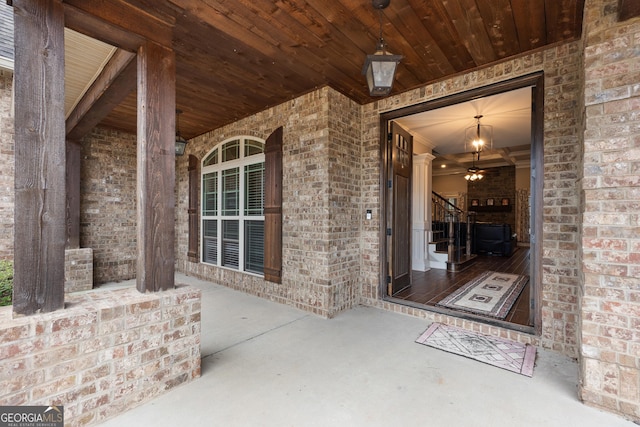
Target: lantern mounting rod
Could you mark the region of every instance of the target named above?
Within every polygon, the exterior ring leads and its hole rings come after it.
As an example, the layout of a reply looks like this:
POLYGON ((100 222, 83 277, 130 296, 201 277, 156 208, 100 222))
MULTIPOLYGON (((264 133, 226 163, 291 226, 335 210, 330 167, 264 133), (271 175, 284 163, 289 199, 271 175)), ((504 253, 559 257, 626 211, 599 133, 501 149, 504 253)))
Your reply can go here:
POLYGON ((390 0, 372 0, 372 4, 375 9, 379 9, 380 10, 384 9, 389 6, 390 2, 390 0))

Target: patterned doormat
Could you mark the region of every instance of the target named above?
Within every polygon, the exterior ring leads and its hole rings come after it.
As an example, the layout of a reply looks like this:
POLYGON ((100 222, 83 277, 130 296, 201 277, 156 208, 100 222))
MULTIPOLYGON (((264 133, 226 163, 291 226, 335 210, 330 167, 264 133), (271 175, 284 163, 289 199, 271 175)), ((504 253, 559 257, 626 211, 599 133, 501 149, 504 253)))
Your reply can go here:
POLYGON ((480 334, 455 327, 434 322, 415 342, 470 358, 484 363, 527 376, 532 378, 536 354, 536 348, 528 344, 523 344, 500 338, 480 334))
POLYGON ((508 313, 529 280, 528 276, 495 272, 491 271, 486 271, 464 285, 437 303, 437 305, 492 317, 500 319, 504 319, 508 313))

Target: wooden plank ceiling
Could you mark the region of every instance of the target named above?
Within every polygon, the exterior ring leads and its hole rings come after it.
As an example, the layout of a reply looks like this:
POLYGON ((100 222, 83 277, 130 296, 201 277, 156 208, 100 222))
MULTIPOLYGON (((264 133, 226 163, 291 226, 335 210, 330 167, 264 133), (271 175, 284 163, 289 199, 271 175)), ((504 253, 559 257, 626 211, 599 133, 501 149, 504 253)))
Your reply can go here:
MULTIPOLYGON (((379 14, 368 0, 109 0, 65 0, 68 27, 100 39, 97 23, 109 21, 112 35, 111 43, 130 50, 135 40, 125 36, 129 31, 174 47, 177 61, 177 107, 183 111, 179 122, 182 135, 191 138, 326 85, 330 86, 361 104, 373 101, 360 70, 366 56, 375 50, 379 28, 379 14), (97 16, 101 19, 92 24, 91 16, 97 16), (166 28, 170 32, 167 38, 163 32, 166 28)), ((398 70, 392 95, 453 75, 469 71, 503 59, 557 43, 580 38, 584 0, 392 0, 390 6, 382 12, 383 34, 391 53, 404 55, 398 70)), ((103 125, 131 132, 136 130, 136 97, 132 92, 101 121, 103 125)))

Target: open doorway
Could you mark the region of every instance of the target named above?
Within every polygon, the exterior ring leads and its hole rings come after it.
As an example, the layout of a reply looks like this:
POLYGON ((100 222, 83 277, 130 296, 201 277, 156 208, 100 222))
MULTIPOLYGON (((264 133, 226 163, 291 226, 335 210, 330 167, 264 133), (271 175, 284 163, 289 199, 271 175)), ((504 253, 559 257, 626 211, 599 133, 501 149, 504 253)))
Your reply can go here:
POLYGON ((381 143, 383 166, 382 194, 384 219, 380 229, 384 254, 381 269, 381 292, 387 300, 429 310, 499 325, 531 333, 540 330, 540 297, 541 247, 535 242, 542 223, 542 169, 543 159, 542 72, 386 113, 381 116, 381 126, 388 131, 381 143), (396 187, 397 165, 395 148, 400 140, 409 140, 413 154, 412 171, 408 182, 402 181, 401 193, 396 187), (486 144, 483 148, 473 147, 464 135, 469 130, 483 134, 486 144), (396 267, 400 260, 406 261, 411 272, 409 280, 396 281, 396 267), (480 289, 499 290, 504 293, 475 293, 480 289), (410 201, 403 200, 398 194, 409 194, 410 201), (491 310, 482 310, 499 301, 491 310), (476 306, 472 298, 483 303, 476 306), (487 140, 486 129, 492 131, 487 140))

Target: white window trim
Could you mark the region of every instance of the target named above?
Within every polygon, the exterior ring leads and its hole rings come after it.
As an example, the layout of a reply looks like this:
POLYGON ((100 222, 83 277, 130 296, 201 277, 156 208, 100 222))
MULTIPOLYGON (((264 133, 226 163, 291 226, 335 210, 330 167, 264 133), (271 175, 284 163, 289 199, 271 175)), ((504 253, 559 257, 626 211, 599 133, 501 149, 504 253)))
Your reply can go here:
POLYGON ((217 144, 202 157, 201 166, 200 182, 202 183, 205 175, 217 171, 217 215, 203 215, 204 197, 204 191, 200 192, 200 238, 201 263, 232 271, 239 272, 263 278, 263 274, 245 270, 245 221, 265 221, 264 215, 244 215, 245 209, 245 166, 265 162, 264 149, 265 139, 247 135, 239 135, 227 139, 217 144), (227 216, 221 215, 222 209, 222 170, 239 168, 239 186, 240 190, 238 211, 239 215, 227 216), (239 242, 238 269, 222 265, 222 246, 223 236, 222 224, 223 220, 239 220, 239 242), (216 220, 217 236, 217 263, 204 262, 204 220, 216 220), (229 161, 222 162, 222 148, 225 144, 235 140, 240 140, 240 158, 229 161), (245 157, 245 144, 248 139, 259 142, 263 144, 263 153, 245 157), (218 150, 218 163, 214 165, 204 166, 204 161, 216 150, 218 150))

